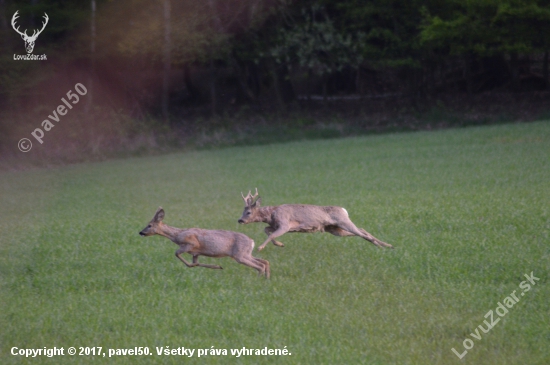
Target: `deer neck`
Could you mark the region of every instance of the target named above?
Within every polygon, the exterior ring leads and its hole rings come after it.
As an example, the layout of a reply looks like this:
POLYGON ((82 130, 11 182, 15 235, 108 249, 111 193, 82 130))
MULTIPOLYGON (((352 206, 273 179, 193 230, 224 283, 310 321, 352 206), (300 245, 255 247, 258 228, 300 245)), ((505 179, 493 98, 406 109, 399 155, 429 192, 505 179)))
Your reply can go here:
POLYGON ((273 221, 272 218, 272 214, 276 207, 274 206, 267 206, 263 207, 258 208, 258 222, 263 222, 268 224, 271 225, 273 221))
POLYGON ((159 226, 159 230, 157 234, 158 234, 167 238, 174 242, 176 242, 178 234, 181 233, 182 229, 163 224, 159 226))

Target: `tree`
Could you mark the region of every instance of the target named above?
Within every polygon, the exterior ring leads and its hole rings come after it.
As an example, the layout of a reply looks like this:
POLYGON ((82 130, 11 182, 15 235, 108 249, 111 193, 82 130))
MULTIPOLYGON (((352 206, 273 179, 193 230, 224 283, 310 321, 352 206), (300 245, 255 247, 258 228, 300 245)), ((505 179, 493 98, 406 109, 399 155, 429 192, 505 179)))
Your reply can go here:
POLYGON ((86 107, 86 113, 90 110, 92 103, 93 105, 94 85, 95 72, 96 50, 96 0, 91 0, 90 4, 91 6, 90 32, 90 67, 88 85, 88 93, 86 107))
POLYGON ((510 58, 509 62, 514 88, 517 88, 518 78, 518 54, 529 54, 535 52, 546 52, 550 47, 550 34, 542 30, 550 28, 550 7, 548 1, 532 0, 477 0, 475 1, 449 1, 447 7, 443 8, 434 7, 430 8, 424 8, 424 21, 420 35, 421 41, 423 45, 451 55, 460 55, 465 57, 466 75, 469 93, 472 91, 472 58, 477 57, 491 57, 496 55, 509 54, 510 58))
POLYGON ((296 65, 307 68, 310 73, 323 77, 323 93, 326 98, 326 84, 327 76, 341 70, 347 66, 357 68, 363 61, 360 48, 364 41, 364 33, 358 33, 354 38, 349 34, 343 34, 336 29, 324 8, 318 5, 314 5, 308 9, 302 9, 302 18, 291 26, 280 29, 277 41, 271 50, 271 54, 279 64, 283 64, 289 66, 296 65))
POLYGON ((170 0, 163 0, 164 30, 163 60, 163 75, 161 105, 162 114, 165 121, 167 121, 169 117, 169 103, 170 83, 171 61, 171 28, 170 24, 171 20, 171 9, 170 0))

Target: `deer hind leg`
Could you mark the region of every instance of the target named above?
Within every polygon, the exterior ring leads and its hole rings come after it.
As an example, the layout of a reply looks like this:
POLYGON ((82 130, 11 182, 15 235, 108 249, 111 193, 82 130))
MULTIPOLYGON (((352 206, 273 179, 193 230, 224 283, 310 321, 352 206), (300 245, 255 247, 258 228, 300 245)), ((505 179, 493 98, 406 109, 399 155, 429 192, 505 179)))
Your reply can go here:
MULTIPOLYGON (((268 236, 276 230, 270 226, 267 226, 264 230, 264 231, 268 236)), ((284 244, 281 242, 275 240, 271 240, 271 242, 275 245, 279 247, 284 247, 284 244)))
POLYGON ((393 248, 393 246, 392 245, 378 239, 369 233, 365 230, 361 228, 358 229, 366 236, 370 237, 370 239, 374 241, 377 245, 382 247, 393 248))
POLYGON ((268 261, 267 260, 255 257, 251 257, 256 261, 257 261, 261 263, 265 266, 265 275, 268 280, 270 277, 270 265, 268 261))
POLYGON ((368 241, 379 247, 384 247, 393 248, 393 246, 378 239, 363 229, 355 226, 351 220, 338 223, 338 227, 353 234, 354 235, 359 236, 368 241))
POLYGON ((343 229, 336 226, 325 226, 325 232, 327 232, 336 236, 343 236, 341 237, 348 236, 356 236, 356 235, 343 229))
POLYGON ((234 257, 234 259, 239 263, 253 268, 259 271, 259 275, 263 275, 266 274, 266 265, 255 258, 251 256, 247 257, 242 256, 244 257, 234 257))

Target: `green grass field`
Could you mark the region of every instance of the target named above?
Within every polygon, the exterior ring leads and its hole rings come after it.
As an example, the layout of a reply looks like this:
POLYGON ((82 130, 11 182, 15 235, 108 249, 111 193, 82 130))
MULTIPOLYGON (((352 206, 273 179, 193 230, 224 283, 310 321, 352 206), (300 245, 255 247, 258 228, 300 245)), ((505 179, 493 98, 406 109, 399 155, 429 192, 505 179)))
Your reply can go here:
POLYGON ((539 122, 428 132, 408 133, 191 152, 17 172, 3 172, 0 177, 0 364, 180 364, 184 363, 395 364, 550 364, 550 122, 539 122), (287 234, 281 237, 284 249, 271 245, 256 255, 271 261, 271 280, 259 277, 256 271, 229 259, 200 258, 203 263, 220 263, 225 269, 187 268, 173 255, 177 246, 160 236, 142 238, 138 234, 161 205, 166 210, 166 225, 234 230, 248 234, 259 245, 265 239, 264 224, 237 225, 243 206, 240 193, 258 187, 264 205, 295 203, 345 206, 356 225, 395 246, 394 250, 380 249, 358 237, 339 238, 328 234, 287 234), (69 346, 114 349, 146 346, 154 355, 106 357, 67 355, 69 346), (515 290, 519 300, 489 332, 476 339, 471 335, 491 311, 515 290), (28 358, 11 355, 12 349, 64 348, 65 356, 28 358), (231 356, 230 349, 286 348, 291 356, 231 356), (193 358, 156 354, 156 347, 197 349, 193 358), (531 271, 540 279, 527 293, 519 285, 531 271), (197 355, 198 349, 227 349, 228 355, 197 355), (464 352, 464 343, 471 348, 460 361, 451 349, 464 352))

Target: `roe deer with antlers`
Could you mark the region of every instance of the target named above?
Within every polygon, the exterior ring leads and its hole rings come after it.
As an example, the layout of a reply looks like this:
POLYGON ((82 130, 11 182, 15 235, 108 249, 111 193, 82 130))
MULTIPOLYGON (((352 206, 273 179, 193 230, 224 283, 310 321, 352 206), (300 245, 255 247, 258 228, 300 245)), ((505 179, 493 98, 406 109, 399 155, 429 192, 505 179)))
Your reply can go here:
POLYGON ((175 254, 186 266, 191 267, 199 266, 214 269, 223 269, 218 265, 212 265, 199 263, 197 258, 201 255, 211 257, 230 257, 242 264, 257 269, 260 275, 265 275, 268 279, 270 275, 270 266, 268 261, 263 259, 258 258, 251 256, 254 246, 254 241, 246 235, 236 232, 221 230, 209 230, 197 228, 181 229, 165 225, 162 221, 166 213, 160 206, 150 222, 139 234, 143 236, 161 235, 176 243, 179 247, 175 254), (181 255, 188 252, 193 258, 193 262, 189 264, 181 255))
POLYGON ((264 231, 268 236, 267 240, 257 248, 260 252, 270 241, 275 245, 281 247, 285 245, 274 239, 288 232, 327 232, 337 236, 359 236, 379 247, 384 247, 393 248, 393 246, 376 238, 362 228, 357 228, 353 222, 349 218, 348 213, 344 208, 335 206, 324 206, 289 204, 260 207, 261 199, 256 188, 256 195, 252 195, 250 191, 246 197, 241 193, 245 203, 245 207, 242 216, 237 222, 241 224, 246 224, 256 222, 263 222, 268 224, 264 231))

